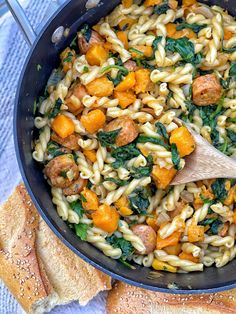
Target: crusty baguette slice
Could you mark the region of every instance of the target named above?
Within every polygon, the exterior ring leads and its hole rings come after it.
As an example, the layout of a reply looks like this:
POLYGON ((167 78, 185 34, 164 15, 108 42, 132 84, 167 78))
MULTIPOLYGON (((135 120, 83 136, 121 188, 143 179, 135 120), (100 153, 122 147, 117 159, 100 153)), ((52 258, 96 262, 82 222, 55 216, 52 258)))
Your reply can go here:
POLYGON ((177 295, 153 292, 136 287, 120 282, 116 282, 112 289, 108 294, 106 309, 107 309, 107 314, 181 314, 219 314, 236 313, 236 289, 224 292, 212 294, 190 295, 177 295))
POLYGON ((79 301, 83 305, 87 303, 99 292, 111 288, 111 279, 80 259, 71 251, 56 237, 39 216, 27 193, 23 184, 20 184, 9 199, 0 209, 0 276, 26 312, 29 313, 43 313, 50 310, 56 305, 68 303, 75 300, 79 301))

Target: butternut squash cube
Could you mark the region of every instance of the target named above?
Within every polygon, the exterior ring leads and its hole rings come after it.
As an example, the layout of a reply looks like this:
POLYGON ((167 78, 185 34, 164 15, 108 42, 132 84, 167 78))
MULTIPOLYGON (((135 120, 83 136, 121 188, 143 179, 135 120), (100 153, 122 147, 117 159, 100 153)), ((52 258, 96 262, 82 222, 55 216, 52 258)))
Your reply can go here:
POLYGON ((95 226, 107 232, 111 233, 117 230, 119 219, 119 214, 115 208, 110 206, 106 204, 104 204, 100 206, 99 207, 92 215, 93 222, 95 226))
POLYGON ((87 89, 89 95, 100 97, 107 97, 111 95, 112 95, 114 87, 113 83, 105 76, 101 76, 103 77, 97 78, 86 85, 86 89, 87 89))
POLYGON ((93 133, 97 132, 100 128, 102 128, 106 120, 106 117, 103 112, 100 109, 96 109, 91 111, 87 114, 82 116, 80 120, 81 123, 84 127, 89 133, 93 133))
POLYGON ((94 65, 101 66, 108 58, 108 53, 106 49, 105 50, 101 44, 93 44, 88 50, 86 54, 86 58, 89 64, 93 66, 94 65))
POLYGON ((190 154, 194 151, 196 145, 193 138, 191 134, 185 126, 178 127, 180 128, 175 129, 171 132, 170 141, 171 144, 174 143, 176 144, 178 151, 181 157, 183 157, 190 154))
POLYGON ((122 109, 124 109, 133 103, 136 99, 136 98, 135 94, 131 91, 123 91, 125 92, 114 91, 114 98, 118 99, 119 100, 119 104, 122 109))
POLYGON ((170 183, 176 174, 177 172, 177 170, 172 167, 171 169, 161 168, 157 165, 154 165, 152 172, 152 177, 158 189, 165 189, 170 183))

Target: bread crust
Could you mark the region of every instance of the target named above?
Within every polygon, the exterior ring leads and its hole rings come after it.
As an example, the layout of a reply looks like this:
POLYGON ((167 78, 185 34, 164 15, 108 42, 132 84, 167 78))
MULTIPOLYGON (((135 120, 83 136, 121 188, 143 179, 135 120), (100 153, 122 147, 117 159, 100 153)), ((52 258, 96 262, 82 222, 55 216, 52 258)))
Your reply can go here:
POLYGON ((34 303, 41 299, 44 299, 53 293, 53 288, 49 281, 47 276, 37 255, 35 247, 36 235, 36 230, 38 227, 39 220, 32 203, 23 185, 21 184, 16 189, 15 193, 11 196, 6 204, 0 209, 0 228, 1 232, 0 237, 0 243, 1 247, 0 252, 0 277, 5 283, 26 312, 30 312, 34 303), (13 222, 17 223, 17 216, 21 210, 22 215, 20 215, 21 219, 18 223, 17 229, 10 239, 9 235, 9 225, 13 222), (8 232, 8 239, 2 236, 4 233, 4 229, 6 236, 8 232))
POLYGON ((194 294, 183 295, 177 294, 170 294, 154 292, 126 284, 122 282, 116 282, 111 291, 109 291, 106 306, 107 314, 163 314, 192 314, 225 314, 229 313, 231 314, 236 313, 235 309, 236 307, 236 289, 219 293, 194 295, 194 294))
POLYGON ((5 283, 22 307, 28 313, 42 313, 51 309, 57 305, 69 303, 75 300, 79 301, 81 305, 87 304, 95 295, 101 291, 111 289, 111 278, 83 261, 64 245, 54 234, 38 214, 23 184, 19 184, 11 196, 7 201, 0 209, 0 277, 5 283))

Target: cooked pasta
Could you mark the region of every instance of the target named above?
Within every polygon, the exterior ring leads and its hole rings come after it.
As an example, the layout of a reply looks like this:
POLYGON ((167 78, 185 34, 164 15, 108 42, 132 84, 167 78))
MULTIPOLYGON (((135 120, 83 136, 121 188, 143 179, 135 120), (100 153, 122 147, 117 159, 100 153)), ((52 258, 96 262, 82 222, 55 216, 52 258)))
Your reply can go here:
POLYGON ((172 272, 183 272, 202 271, 204 267, 222 267, 236 257, 236 179, 216 179, 171 186, 171 182, 177 173, 185 167, 185 158, 196 149, 194 139, 186 127, 186 123, 216 148, 228 156, 236 159, 236 20, 219 6, 207 7, 208 15, 200 14, 202 4, 194 1, 194 6, 176 6, 170 1, 143 1, 123 1, 107 16, 103 18, 94 26, 84 24, 78 31, 76 40, 60 54, 60 66, 52 72, 44 93, 33 106, 36 111, 34 122, 35 128, 32 157, 44 167, 44 175, 51 187, 52 201, 58 214, 79 238, 92 244, 110 258, 118 259, 126 265, 135 263, 145 267, 172 272))

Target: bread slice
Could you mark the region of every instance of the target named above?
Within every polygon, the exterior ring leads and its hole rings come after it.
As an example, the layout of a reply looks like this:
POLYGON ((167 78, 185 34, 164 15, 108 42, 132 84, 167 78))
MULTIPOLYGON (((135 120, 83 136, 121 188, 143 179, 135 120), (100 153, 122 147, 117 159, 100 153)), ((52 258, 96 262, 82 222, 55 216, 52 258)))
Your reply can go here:
POLYGON ((80 259, 61 242, 51 231, 38 214, 23 184, 20 184, 5 204, 0 209, 0 277, 5 283, 27 313, 43 313, 60 304, 65 304, 75 300, 79 301, 83 305, 87 304, 99 291, 111 289, 111 279, 80 259))
POLYGON ((117 281, 112 290, 108 294, 106 309, 107 309, 107 314, 181 314, 219 314, 236 313, 236 289, 219 293, 212 294, 188 295, 184 295, 176 294, 178 295, 154 292, 133 286, 117 281))

